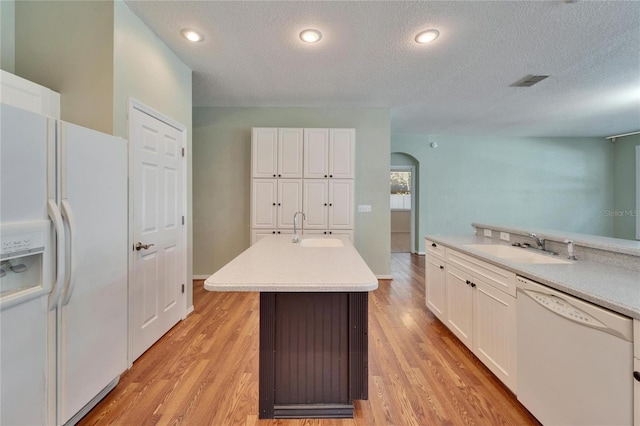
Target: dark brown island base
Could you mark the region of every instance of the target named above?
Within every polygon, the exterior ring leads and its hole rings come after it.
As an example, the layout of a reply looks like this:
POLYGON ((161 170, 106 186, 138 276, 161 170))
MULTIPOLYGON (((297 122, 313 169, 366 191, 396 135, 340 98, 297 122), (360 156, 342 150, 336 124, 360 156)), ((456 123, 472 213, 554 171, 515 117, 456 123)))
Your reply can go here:
POLYGON ((213 291, 260 291, 259 418, 352 418, 354 413, 353 400, 368 400, 368 291, 377 289, 377 280, 350 242, 331 238, 308 238, 292 244, 291 236, 280 235, 265 238, 247 250, 205 281, 205 289, 213 291))

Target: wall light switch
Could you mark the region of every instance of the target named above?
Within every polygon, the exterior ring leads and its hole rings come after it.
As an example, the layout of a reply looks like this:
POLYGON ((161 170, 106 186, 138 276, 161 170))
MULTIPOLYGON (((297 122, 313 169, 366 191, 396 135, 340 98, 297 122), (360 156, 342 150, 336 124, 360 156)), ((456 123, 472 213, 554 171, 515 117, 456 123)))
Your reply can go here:
POLYGON ((371 205, 358 205, 358 212, 371 212, 372 210, 371 205))
POLYGON ((487 237, 492 237, 492 231, 489 229, 484 229, 483 232, 484 232, 484 236, 487 237))
POLYGON ((506 241, 510 241, 510 237, 509 233, 505 232, 500 232, 500 239, 506 241))

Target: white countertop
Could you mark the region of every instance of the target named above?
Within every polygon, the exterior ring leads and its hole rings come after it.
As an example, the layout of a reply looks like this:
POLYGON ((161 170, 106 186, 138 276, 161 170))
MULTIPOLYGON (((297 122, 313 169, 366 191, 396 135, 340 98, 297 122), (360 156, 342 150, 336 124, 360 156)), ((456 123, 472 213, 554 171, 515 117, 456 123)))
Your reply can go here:
POLYGON ((292 235, 276 235, 266 237, 246 250, 206 280, 204 285, 206 290, 213 291, 297 292, 361 292, 375 290, 378 286, 378 281, 352 244, 346 239, 343 247, 303 247, 298 243, 292 243, 292 235))
POLYGON ((425 238, 442 245, 473 256, 532 280, 627 316, 640 320, 640 273, 636 271, 591 261, 584 261, 579 259, 569 264, 526 264, 511 262, 471 248, 468 244, 497 244, 508 245, 484 237, 472 235, 442 236, 434 236, 430 235, 425 238))

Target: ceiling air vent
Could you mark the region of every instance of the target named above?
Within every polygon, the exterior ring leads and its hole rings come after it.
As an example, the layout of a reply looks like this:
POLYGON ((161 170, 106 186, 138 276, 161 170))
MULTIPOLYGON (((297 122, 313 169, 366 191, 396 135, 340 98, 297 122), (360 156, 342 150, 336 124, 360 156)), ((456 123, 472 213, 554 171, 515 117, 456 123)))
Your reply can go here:
POLYGON ((547 78, 549 76, 545 75, 529 75, 525 77, 512 84, 511 87, 529 87, 547 78))

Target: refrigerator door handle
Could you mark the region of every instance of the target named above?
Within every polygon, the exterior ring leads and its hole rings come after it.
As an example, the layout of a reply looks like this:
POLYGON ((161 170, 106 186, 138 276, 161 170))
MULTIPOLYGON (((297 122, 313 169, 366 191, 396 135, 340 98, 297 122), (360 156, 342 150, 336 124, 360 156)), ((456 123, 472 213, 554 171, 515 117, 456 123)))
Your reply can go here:
POLYGON ((66 263, 65 258, 65 250, 66 246, 65 241, 65 231, 62 217, 57 205, 53 199, 48 199, 47 202, 48 214, 53 223, 56 234, 57 246, 57 263, 56 280, 52 290, 49 296, 49 311, 55 310, 58 305, 65 278, 65 267, 66 263))
POLYGON ((61 207, 62 215, 69 225, 69 238, 68 242, 69 246, 69 267, 66 281, 64 287, 62 299, 62 306, 66 306, 69 302, 73 293, 75 285, 76 259, 76 222, 70 206, 68 200, 64 199, 61 203, 61 207))

